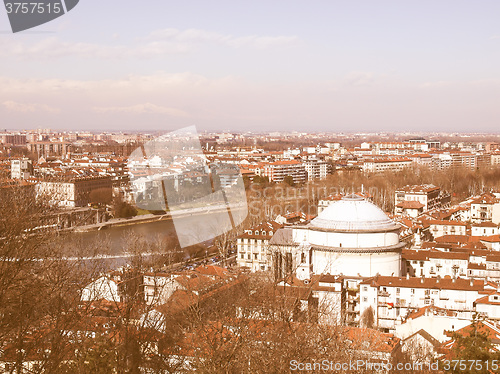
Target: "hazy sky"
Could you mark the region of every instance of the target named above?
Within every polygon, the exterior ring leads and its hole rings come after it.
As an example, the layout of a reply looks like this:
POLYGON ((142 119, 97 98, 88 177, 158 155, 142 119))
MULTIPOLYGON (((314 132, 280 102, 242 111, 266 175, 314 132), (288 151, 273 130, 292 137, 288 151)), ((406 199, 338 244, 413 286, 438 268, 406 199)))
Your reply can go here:
POLYGON ((26 32, 12 35, 5 10, 0 8, 0 128, 27 128, 48 127, 56 129, 124 130, 173 129, 193 124, 202 130, 225 130, 376 131, 380 130, 465 131, 499 132, 500 116, 500 4, 499 0, 481 1, 434 0, 354 1, 235 0, 225 1, 80 0, 78 6, 61 18, 26 32))

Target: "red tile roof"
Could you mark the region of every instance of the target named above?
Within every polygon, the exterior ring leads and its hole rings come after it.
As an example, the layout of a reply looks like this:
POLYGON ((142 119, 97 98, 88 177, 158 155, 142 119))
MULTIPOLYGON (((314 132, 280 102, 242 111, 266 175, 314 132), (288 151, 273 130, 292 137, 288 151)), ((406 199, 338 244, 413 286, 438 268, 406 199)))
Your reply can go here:
POLYGON ((472 280, 460 278, 453 279, 445 278, 422 278, 410 277, 409 279, 402 277, 379 276, 365 280, 361 284, 371 285, 372 287, 387 286, 393 287, 414 288, 439 289, 448 289, 474 291, 484 291, 485 285, 484 281, 480 280, 472 280))

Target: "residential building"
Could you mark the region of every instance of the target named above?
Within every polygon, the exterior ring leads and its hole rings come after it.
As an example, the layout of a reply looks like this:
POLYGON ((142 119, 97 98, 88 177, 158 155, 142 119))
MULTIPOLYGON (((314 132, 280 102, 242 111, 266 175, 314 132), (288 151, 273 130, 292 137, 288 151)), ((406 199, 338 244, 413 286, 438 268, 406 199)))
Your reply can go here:
POLYGON ((408 316, 403 323, 395 326, 395 335, 402 339, 406 339, 416 333, 423 330, 435 339, 441 343, 446 342, 449 338, 446 332, 458 330, 470 324, 470 319, 468 318, 459 317, 457 312, 431 305, 416 309, 408 316))
POLYGON ((251 229, 245 230, 244 233, 237 237, 237 262, 238 266, 251 268, 249 269, 253 272, 258 271, 265 271, 270 269, 270 255, 268 246, 270 238, 271 239, 278 229, 284 226, 274 221, 269 221, 251 229))
POLYGON ((487 222, 476 223, 471 225, 471 236, 486 236, 497 235, 499 234, 499 230, 498 225, 492 222, 485 221, 487 222))
POLYGON ((405 206, 397 206, 405 201, 413 201, 421 203, 423 206, 423 212, 448 205, 450 197, 449 194, 442 193, 440 188, 431 184, 425 184, 423 185, 409 185, 395 191, 395 198, 396 214, 401 214, 405 206))
POLYGON ((447 235, 466 235, 467 231, 467 224, 461 221, 447 220, 427 220, 425 221, 429 226, 430 231, 434 238, 435 238, 447 235))
POLYGON ((411 201, 405 200, 395 205, 395 214, 398 215, 402 215, 410 217, 415 218, 421 215, 424 211, 425 205, 418 201, 411 201))
POLYGON ((411 166, 412 164, 412 160, 408 158, 404 157, 388 157, 384 158, 376 158, 368 159, 364 160, 362 167, 363 172, 368 173, 377 173, 389 171, 394 172, 401 171, 411 166))
POLYGON ((496 289, 496 285, 479 280, 456 278, 422 278, 377 276, 366 280, 360 283, 360 309, 362 313, 370 307, 373 312, 376 324, 380 328, 393 331, 397 325, 402 323, 411 312, 423 306, 432 305, 455 312, 462 318, 472 319, 475 308, 475 301, 489 292, 496 289))
POLYGON ((95 177, 91 177, 46 179, 39 182, 36 186, 37 196, 45 198, 51 203, 63 207, 81 207, 86 206, 92 202, 92 191, 107 190, 111 191, 112 187, 111 177, 107 176, 95 177))
POLYGON ((500 200, 491 193, 485 193, 480 196, 472 201, 470 205, 471 217, 472 222, 477 223, 492 221, 493 216, 493 212, 494 206, 498 206, 500 204, 500 200))
POLYGON ((260 175, 268 177, 270 181, 275 182, 284 182, 286 176, 292 177, 294 183, 301 183, 307 181, 307 173, 304 166, 301 162, 293 160, 283 160, 269 163, 263 165, 263 169, 260 175))
POLYGON ((17 159, 11 160, 11 179, 27 179, 33 175, 33 165, 31 160, 27 158, 23 158, 21 159, 17 159))
POLYGON ((310 181, 317 179, 321 180, 326 178, 328 174, 329 170, 329 164, 323 160, 315 159, 308 159, 303 162, 304 167, 307 174, 307 180, 310 181))
POLYGON ((402 256, 406 269, 406 273, 414 277, 424 277, 428 278, 435 277, 448 277, 452 278, 463 277, 463 278, 467 277, 467 271, 469 263, 469 254, 465 252, 446 252, 435 250, 404 250, 402 256))
POLYGON ((500 321, 500 293, 497 291, 476 300, 475 303, 477 313, 486 318, 493 320, 500 321))

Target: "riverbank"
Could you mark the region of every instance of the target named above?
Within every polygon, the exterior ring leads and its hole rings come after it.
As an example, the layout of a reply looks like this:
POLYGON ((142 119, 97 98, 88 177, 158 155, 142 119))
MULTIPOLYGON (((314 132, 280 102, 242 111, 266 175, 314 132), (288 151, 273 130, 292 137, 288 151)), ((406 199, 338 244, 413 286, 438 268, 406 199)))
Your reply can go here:
POLYGON ((73 227, 61 230, 63 231, 76 232, 88 232, 105 230, 112 227, 118 227, 127 226, 150 223, 166 221, 170 221, 174 218, 182 218, 196 215, 196 216, 208 214, 215 214, 227 212, 227 206, 223 205, 219 205, 217 206, 213 206, 189 209, 174 211, 159 215, 157 214, 148 214, 127 218, 115 218, 102 223, 73 227))

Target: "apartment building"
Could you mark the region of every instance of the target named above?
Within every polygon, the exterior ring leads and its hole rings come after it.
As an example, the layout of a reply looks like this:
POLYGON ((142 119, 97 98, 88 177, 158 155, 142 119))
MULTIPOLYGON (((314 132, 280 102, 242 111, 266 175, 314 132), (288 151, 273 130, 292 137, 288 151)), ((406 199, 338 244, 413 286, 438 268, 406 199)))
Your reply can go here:
POLYGON ((361 316, 367 310, 372 310, 376 325, 383 329, 393 330, 413 311, 421 307, 430 305, 456 312, 459 317, 471 319, 475 309, 475 301, 491 292, 496 290, 497 285, 481 280, 477 280, 457 278, 450 278, 398 277, 380 276, 368 279, 360 283, 360 306, 361 316))
POLYGON ((408 167, 412 166, 412 160, 408 158, 404 157, 396 157, 392 158, 389 157, 385 158, 376 158, 368 159, 364 160, 362 167, 363 172, 370 173, 378 173, 388 171, 395 172, 403 170, 408 167))
POLYGON ((498 225, 492 222, 483 222, 479 223, 476 223, 471 225, 471 236, 484 236, 484 237, 493 235, 497 235, 499 234, 499 230, 498 225))
POLYGON ((294 183, 301 183, 307 181, 307 173, 304 166, 301 162, 294 160, 284 160, 282 161, 278 161, 266 164, 263 165, 263 169, 260 175, 268 177, 270 181, 279 183, 284 181, 285 177, 290 176, 292 177, 294 183))
POLYGON ((269 270, 270 262, 268 248, 269 241, 277 230, 283 227, 283 225, 273 221, 269 221, 251 229, 246 230, 243 234, 237 237, 237 262, 238 266, 250 268, 251 272, 269 270))
POLYGON ((400 214, 403 212, 404 206, 397 206, 405 201, 412 201, 422 203, 424 212, 430 210, 449 204, 449 200, 450 196, 447 194, 442 194, 440 188, 431 184, 424 184, 422 185, 409 185, 395 191, 395 214, 400 214))
POLYGON ((497 150, 490 154, 491 159, 490 157, 491 164, 492 166, 496 166, 500 165, 500 151, 497 150))
POLYGON ((91 201, 91 195, 92 191, 103 190, 107 190, 111 191, 112 187, 112 182, 110 176, 97 176, 93 177, 86 177, 66 178, 48 179, 40 181, 36 186, 36 192, 38 197, 45 197, 53 204, 63 207, 81 207, 86 206, 93 201, 91 201))
POLYGON ((484 193, 484 194, 475 199, 471 201, 470 205, 471 217, 472 222, 477 223, 492 221, 494 207, 499 205, 500 201, 494 194, 490 193, 484 193))
POLYGON ((33 175, 33 165, 31 160, 27 158, 20 158, 22 159, 11 160, 11 178, 14 179, 27 179, 31 176, 33 175))
POLYGON ((467 224, 461 221, 447 220, 426 220, 426 224, 429 224, 429 229, 434 238, 435 238, 447 235, 466 235, 467 231, 467 224))
POLYGON ((500 280, 500 255, 498 251, 481 249, 462 249, 463 250, 456 249, 451 252, 445 252, 438 250, 404 250, 402 256, 404 263, 403 267, 410 276, 422 276, 428 278, 437 277, 446 278, 444 277, 454 278, 458 277, 471 279, 500 280))
POLYGON ((413 164, 424 167, 432 168, 433 160, 432 162, 432 157, 430 154, 426 153, 416 153, 405 156, 412 160, 413 164))
POLYGON ((452 160, 452 165, 455 166, 461 166, 472 169, 478 167, 478 156, 475 154, 469 153, 463 152, 465 153, 453 153, 451 154, 452 160))
POLYGON ((0 136, 1 142, 4 145, 20 146, 24 146, 26 144, 27 140, 27 139, 25 134, 3 134, 0 136))
POLYGON ((406 269, 406 273, 411 276, 431 278, 434 277, 445 277, 447 276, 452 278, 461 277, 466 277, 470 258, 469 254, 465 252, 446 252, 435 250, 404 250, 402 256, 403 262, 406 269))
POLYGON ((424 210, 425 205, 418 201, 409 201, 405 200, 395 205, 395 214, 398 215, 402 215, 410 217, 415 218, 422 214, 424 210))
POLYGON ((307 174, 307 181, 311 181, 315 179, 319 179, 321 180, 327 177, 329 171, 329 167, 328 163, 322 160, 314 159, 310 159, 303 162, 304 167, 307 174))

